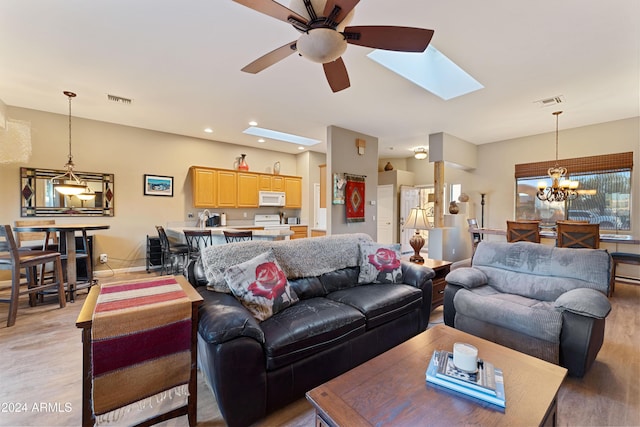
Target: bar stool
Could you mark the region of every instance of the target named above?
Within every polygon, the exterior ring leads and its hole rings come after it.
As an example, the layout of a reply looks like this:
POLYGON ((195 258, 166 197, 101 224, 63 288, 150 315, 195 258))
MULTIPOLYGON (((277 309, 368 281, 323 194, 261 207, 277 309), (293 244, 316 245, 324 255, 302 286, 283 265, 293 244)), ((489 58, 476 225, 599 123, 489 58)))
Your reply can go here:
POLYGON ((238 242, 252 240, 252 231, 243 231, 237 232, 223 231, 227 244, 228 243, 238 242))
POLYGON ((537 243, 540 243, 540 237, 539 228, 540 220, 527 220, 511 221, 507 220, 507 241, 511 243, 514 242, 525 241, 537 243))
POLYGON ((27 294, 32 295, 49 288, 57 288, 60 308, 66 307, 66 299, 62 272, 61 253, 48 250, 19 250, 10 225, 1 225, 0 230, 0 269, 12 271, 12 279, 11 294, 9 299, 0 299, 0 302, 9 303, 9 311, 7 323, 8 328, 15 324, 20 295, 27 294), (55 280, 49 283, 38 282, 37 267, 48 263, 53 263, 55 280), (27 269, 27 288, 21 291, 20 269, 27 269))

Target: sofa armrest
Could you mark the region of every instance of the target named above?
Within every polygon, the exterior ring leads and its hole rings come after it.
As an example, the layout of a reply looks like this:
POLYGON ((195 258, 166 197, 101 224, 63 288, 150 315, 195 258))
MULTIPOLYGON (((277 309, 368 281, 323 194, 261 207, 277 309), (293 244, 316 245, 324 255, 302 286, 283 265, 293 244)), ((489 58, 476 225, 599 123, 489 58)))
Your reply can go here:
POLYGON ((246 337, 251 338, 264 345, 265 339, 264 333, 258 322, 242 304, 232 295, 207 290, 204 288, 199 288, 199 292, 203 297, 204 301, 199 310, 199 320, 198 331, 203 340, 210 344, 219 344, 240 337, 246 337))
POLYGON ((583 288, 576 288, 568 291, 559 296, 554 303, 555 307, 561 310, 566 310, 579 315, 600 319, 604 319, 609 313, 611 309, 610 301, 600 292, 593 289, 583 288))
POLYGON ((419 264, 403 261, 401 263, 403 283, 421 289, 435 276, 435 271, 428 267, 419 264))
POLYGON ((201 257, 197 257, 197 258, 190 261, 187 267, 187 274, 188 280, 193 287, 196 288, 200 286, 207 286, 208 282, 205 275, 204 268, 201 257))

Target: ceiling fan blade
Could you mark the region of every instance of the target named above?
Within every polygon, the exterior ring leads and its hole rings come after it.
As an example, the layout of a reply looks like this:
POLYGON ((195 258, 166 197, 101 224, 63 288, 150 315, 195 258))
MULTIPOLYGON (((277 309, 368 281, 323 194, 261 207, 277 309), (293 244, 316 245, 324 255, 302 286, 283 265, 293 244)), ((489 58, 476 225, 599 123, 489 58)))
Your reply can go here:
POLYGON ((341 10, 335 18, 334 21, 339 24, 354 8, 358 4, 360 0, 327 0, 323 14, 323 16, 328 17, 336 6, 340 7, 341 10))
POLYGON ((409 27, 389 26, 354 26, 345 28, 344 33, 348 43, 368 47, 395 51, 416 52, 423 52, 428 46, 434 33, 433 30, 409 27))
POLYGON ((350 83, 348 74, 344 63, 341 57, 334 61, 323 64, 325 75, 330 86, 333 92, 338 92, 347 88, 350 87, 350 83))
POLYGON ((255 74, 284 59, 296 51, 296 41, 293 41, 282 46, 266 54, 241 69, 244 72, 255 74))
POLYGON ((296 20, 306 24, 308 20, 302 16, 282 5, 274 0, 232 0, 237 3, 241 4, 254 10, 285 22, 290 22, 288 18, 292 17, 296 20))

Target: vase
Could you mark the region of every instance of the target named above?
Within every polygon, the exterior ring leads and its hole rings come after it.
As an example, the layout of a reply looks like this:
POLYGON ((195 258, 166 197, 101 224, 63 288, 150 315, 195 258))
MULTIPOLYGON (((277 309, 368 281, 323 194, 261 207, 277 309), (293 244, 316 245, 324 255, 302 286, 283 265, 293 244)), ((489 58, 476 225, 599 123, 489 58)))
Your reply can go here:
POLYGON ((465 193, 461 193, 458 198, 458 201, 461 202, 468 202, 469 198, 469 196, 465 193))
POLYGON ((385 171, 389 171, 393 170, 393 165, 389 162, 388 161, 384 168, 385 171))
POLYGON ((459 208, 455 201, 451 201, 449 207, 449 213, 452 214, 458 214, 459 210, 459 208))
POLYGON ((280 162, 278 161, 274 163, 274 166, 273 171, 275 175, 279 175, 280 173, 280 162))
POLYGON ((247 154, 241 154, 241 156, 238 162, 237 170, 249 171, 249 165, 247 164, 245 159, 246 155, 247 154))

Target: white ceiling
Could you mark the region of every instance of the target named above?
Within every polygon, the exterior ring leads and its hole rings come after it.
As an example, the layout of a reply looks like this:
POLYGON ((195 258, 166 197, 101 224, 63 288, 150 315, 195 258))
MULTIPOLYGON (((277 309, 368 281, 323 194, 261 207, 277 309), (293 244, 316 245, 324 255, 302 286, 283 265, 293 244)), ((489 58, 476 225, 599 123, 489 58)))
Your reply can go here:
MULTIPOLYGON (((561 108, 560 130, 640 115, 640 2, 636 0, 603 1, 565 0, 540 0, 533 2, 498 0, 475 1, 361 0, 350 25, 398 25, 435 29, 432 44, 484 85, 484 89, 446 102, 396 75, 366 57, 370 49, 350 44, 343 58, 350 74, 351 88, 335 94, 328 87, 321 66, 294 55, 254 76, 239 70, 258 57, 297 38, 298 32, 287 24, 228 0, 53 0, 43 1, 3 0, 0 9, 0 98, 7 105, 66 114, 69 108, 63 90, 74 91, 73 116, 292 153, 299 151, 289 144, 272 142, 256 143, 256 138, 242 133, 252 119, 261 126, 325 141, 327 125, 335 125, 380 138, 380 157, 407 157, 414 146, 427 145, 429 133, 445 132, 476 144, 555 131, 554 111, 561 108), (563 94, 566 102, 560 107, 539 107, 534 101, 563 94), (107 93, 133 99, 131 106, 106 101, 107 93), (215 129, 211 135, 203 132, 205 126, 215 129)), ((326 151, 324 142, 310 150, 326 151)))

